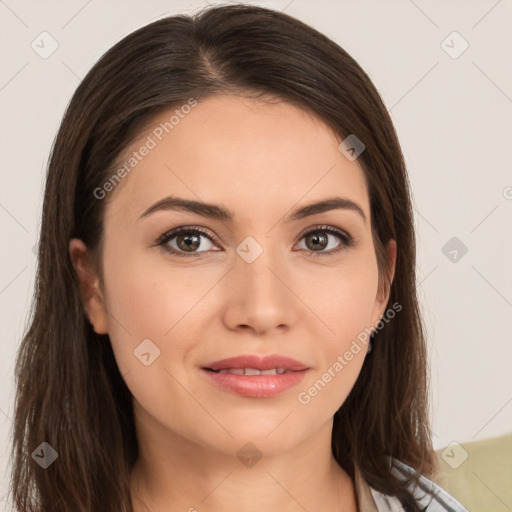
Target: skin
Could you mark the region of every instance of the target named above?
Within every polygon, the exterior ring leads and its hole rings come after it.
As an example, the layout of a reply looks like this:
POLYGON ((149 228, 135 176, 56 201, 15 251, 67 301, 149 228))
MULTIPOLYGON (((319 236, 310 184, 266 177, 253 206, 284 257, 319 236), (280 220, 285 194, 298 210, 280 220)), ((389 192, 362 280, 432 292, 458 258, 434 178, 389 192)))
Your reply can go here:
MULTIPOLYGON (((364 329, 375 325, 386 310, 390 288, 379 286, 377 263, 371 232, 369 199, 362 170, 357 161, 350 161, 337 149, 341 140, 318 118, 290 104, 221 95, 201 101, 110 193, 104 219, 103 287, 86 246, 79 239, 70 240, 69 251, 82 287, 84 305, 95 332, 109 335, 117 362, 133 397, 140 456, 130 478, 135 511, 142 512, 144 502, 151 511, 251 511, 357 510, 353 483, 331 454, 332 419, 357 379, 366 355, 366 346, 306 405, 296 398, 323 375, 364 329), (301 384, 273 398, 245 398, 222 389, 205 379, 198 369, 209 362, 244 354, 280 354, 305 362, 310 369, 301 384), (170 194, 224 206, 236 214, 232 224, 181 210, 158 211, 139 220, 145 209, 170 194), (198 258, 174 256, 153 244, 162 234, 181 226, 200 226, 221 242, 202 237, 198 258), (337 195, 360 204, 367 221, 353 210, 337 209, 287 223, 282 218, 296 208, 337 195), (316 246, 304 235, 321 224, 349 232, 356 244, 328 255, 344 241, 330 234, 319 257, 310 256, 316 246), (133 353, 139 344, 148 337, 160 349, 160 356, 146 367, 133 353), (249 265, 235 250, 250 235, 263 247, 263 253, 249 265), (249 441, 264 455, 252 468, 243 464, 236 453, 249 441)), ((154 127, 170 118, 172 110, 158 115, 124 154, 129 155, 141 145, 154 127)), ((391 280, 394 274, 397 245, 392 240, 388 247, 391 280)), ((175 237, 166 244, 182 248, 175 237)))

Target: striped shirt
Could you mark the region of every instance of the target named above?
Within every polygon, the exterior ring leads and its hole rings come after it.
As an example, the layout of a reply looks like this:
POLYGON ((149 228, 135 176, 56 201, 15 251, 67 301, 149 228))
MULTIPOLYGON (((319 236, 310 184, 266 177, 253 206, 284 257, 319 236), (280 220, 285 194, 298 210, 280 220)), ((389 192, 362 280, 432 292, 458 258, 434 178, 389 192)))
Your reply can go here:
MULTIPOLYGON (((452 496, 426 477, 420 476, 415 488, 412 483, 409 488, 415 499, 419 508, 425 512, 470 512, 452 496)), ((360 512, 405 512, 402 503, 395 497, 386 495, 374 489, 365 481, 360 472, 356 471, 355 476, 355 485, 358 504, 358 508, 360 512)), ((406 477, 411 476, 415 473, 414 469, 402 463, 395 459, 393 471, 396 475, 406 477)))

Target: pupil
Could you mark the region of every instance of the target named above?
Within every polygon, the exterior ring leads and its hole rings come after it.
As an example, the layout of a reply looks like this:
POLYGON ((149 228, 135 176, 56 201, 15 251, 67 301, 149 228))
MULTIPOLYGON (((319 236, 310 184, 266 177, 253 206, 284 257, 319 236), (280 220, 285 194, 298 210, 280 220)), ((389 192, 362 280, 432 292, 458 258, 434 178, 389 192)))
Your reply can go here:
POLYGON ((182 235, 178 237, 178 244, 179 244, 181 248, 185 248, 185 250, 192 249, 196 249, 200 246, 199 238, 197 235, 193 235, 187 234, 189 235, 182 235), (181 244, 180 241, 184 241, 184 245, 181 244), (190 240, 193 239, 193 241, 190 240))
POLYGON ((314 235, 310 235, 310 239, 313 241, 313 245, 320 245, 320 249, 326 248, 325 247, 326 238, 325 235, 319 234, 312 234, 314 235), (323 240, 324 243, 320 242, 319 241, 319 240, 323 240))

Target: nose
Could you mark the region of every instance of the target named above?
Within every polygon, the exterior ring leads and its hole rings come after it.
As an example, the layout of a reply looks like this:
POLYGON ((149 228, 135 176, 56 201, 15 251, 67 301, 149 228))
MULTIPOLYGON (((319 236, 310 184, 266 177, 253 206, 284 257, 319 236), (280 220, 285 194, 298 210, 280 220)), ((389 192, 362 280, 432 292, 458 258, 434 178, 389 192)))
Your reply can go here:
POLYGON ((227 297, 224 312, 224 322, 229 329, 243 331, 249 330, 258 335, 264 335, 274 330, 286 331, 293 327, 299 317, 299 301, 294 292, 290 274, 286 269, 283 262, 279 262, 277 258, 269 256, 269 251, 264 251, 255 260, 250 263, 237 255, 233 270, 229 273, 229 282, 226 288, 227 297))

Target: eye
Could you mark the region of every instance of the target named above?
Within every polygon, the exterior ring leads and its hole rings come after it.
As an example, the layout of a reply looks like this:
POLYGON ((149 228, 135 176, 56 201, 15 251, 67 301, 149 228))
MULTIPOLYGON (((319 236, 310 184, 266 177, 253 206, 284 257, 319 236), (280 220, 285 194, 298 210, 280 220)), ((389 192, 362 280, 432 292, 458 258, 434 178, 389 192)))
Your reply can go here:
POLYGON ((204 230, 198 227, 181 227, 164 234, 157 242, 156 245, 161 246, 167 251, 178 256, 200 256, 200 253, 211 250, 212 240, 214 237, 204 230), (203 243, 204 238, 207 242, 203 243), (200 248, 204 250, 197 250, 200 248))
MULTIPOLYGON (((217 251, 223 249, 211 249, 219 244, 215 236, 199 227, 191 226, 185 226, 174 229, 162 235, 156 242, 155 245, 162 246, 164 250, 174 255, 181 256, 201 257, 201 253, 213 250, 217 251)), ((306 247, 304 249, 309 255, 314 257, 331 255, 345 249, 355 245, 354 239, 349 234, 331 226, 319 226, 301 235, 300 241, 305 240, 306 247), (337 245, 333 239, 339 240, 337 245)))
POLYGON ((310 253, 309 255, 314 257, 331 255, 347 248, 354 246, 354 239, 345 232, 330 226, 319 226, 301 236, 301 241, 305 239, 306 251, 310 253), (338 239, 338 244, 331 239, 338 239))

